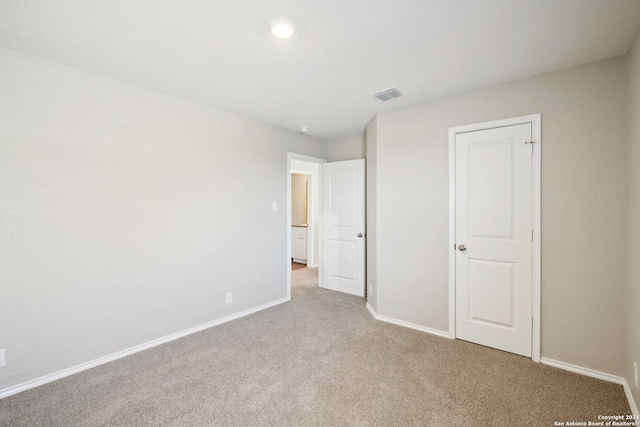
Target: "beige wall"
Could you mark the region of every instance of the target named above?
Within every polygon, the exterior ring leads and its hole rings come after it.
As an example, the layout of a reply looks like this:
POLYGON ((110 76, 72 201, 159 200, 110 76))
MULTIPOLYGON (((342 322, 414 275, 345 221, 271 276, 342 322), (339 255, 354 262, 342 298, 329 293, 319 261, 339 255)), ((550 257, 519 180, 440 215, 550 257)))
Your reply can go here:
POLYGON ((618 375, 622 374, 624 312, 622 305, 624 299, 625 231, 626 186, 624 173, 626 64, 623 57, 461 94, 399 111, 378 114, 377 120, 377 183, 375 209, 377 225, 377 310, 379 314, 443 331, 448 331, 448 169, 447 132, 449 127, 538 113, 542 115, 542 356, 618 375))
POLYGON ((328 162, 359 159, 365 158, 366 152, 366 135, 364 131, 345 137, 327 141, 327 158, 328 162))
POLYGON ((325 158, 326 142, 233 114, 8 50, 0 50, 0 274, 0 348, 6 349, 7 365, 0 369, 0 390, 66 368, 235 313, 287 297, 286 262, 287 151, 325 158), (233 292, 233 304, 225 304, 225 292, 233 292), (278 212, 271 212, 272 202, 278 202, 278 212))
POLYGON ((640 389, 634 385, 633 361, 637 363, 640 369, 640 36, 637 35, 629 56, 628 85, 628 120, 629 142, 626 155, 627 159, 629 207, 629 227, 627 235, 625 236, 628 274, 625 297, 626 305, 626 317, 624 375, 630 386, 636 405, 640 405, 640 389))
POLYGON ((291 174, 291 221, 292 225, 303 224, 307 224, 307 177, 303 174, 294 174, 291 174))

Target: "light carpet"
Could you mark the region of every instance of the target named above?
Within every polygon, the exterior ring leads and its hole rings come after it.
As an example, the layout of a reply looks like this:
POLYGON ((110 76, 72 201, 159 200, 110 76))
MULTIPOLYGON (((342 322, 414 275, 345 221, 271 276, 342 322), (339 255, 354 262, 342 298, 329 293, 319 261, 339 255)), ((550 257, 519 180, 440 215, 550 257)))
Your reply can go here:
POLYGON ((542 365, 525 358, 461 341, 450 340, 374 320, 366 309, 364 299, 317 288, 317 269, 306 268, 292 272, 293 282, 292 301, 7 398, 0 401, 0 425, 7 426, 208 426, 515 426, 552 426, 555 421, 596 421, 598 415, 630 414, 630 410, 621 386, 542 365))

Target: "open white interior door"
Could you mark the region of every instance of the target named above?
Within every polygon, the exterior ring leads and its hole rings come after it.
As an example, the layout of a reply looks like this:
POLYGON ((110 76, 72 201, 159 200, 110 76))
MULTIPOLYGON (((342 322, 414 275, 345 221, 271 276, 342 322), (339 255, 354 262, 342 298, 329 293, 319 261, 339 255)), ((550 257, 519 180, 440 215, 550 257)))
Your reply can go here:
POLYGON ((323 253, 321 270, 323 287, 327 289, 343 292, 363 297, 365 293, 365 159, 327 163, 323 164, 323 253))

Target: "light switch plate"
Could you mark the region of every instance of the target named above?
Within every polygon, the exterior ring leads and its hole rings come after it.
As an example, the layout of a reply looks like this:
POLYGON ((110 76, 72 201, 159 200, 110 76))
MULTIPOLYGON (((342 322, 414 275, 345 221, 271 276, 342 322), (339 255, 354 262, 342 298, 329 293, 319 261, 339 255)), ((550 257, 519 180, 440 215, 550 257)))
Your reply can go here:
POLYGON ((272 210, 273 212, 277 212, 278 208, 277 202, 272 202, 272 210))
POLYGON ((6 365, 5 350, 6 349, 0 349, 0 367, 4 367, 6 365))

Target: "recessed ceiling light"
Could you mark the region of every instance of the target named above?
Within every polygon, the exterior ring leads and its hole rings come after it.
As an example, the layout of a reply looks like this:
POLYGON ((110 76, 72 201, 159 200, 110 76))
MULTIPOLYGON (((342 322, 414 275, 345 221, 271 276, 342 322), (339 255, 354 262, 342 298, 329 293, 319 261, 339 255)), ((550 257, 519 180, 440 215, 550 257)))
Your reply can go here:
POLYGON ((279 19, 271 22, 269 26, 269 30, 273 36, 282 39, 286 39, 291 37, 295 32, 295 28, 293 24, 289 21, 281 19, 279 19))
POLYGON ((309 127, 305 126, 301 126, 303 127, 300 127, 299 132, 302 134, 307 134, 309 131, 310 130, 309 127))

